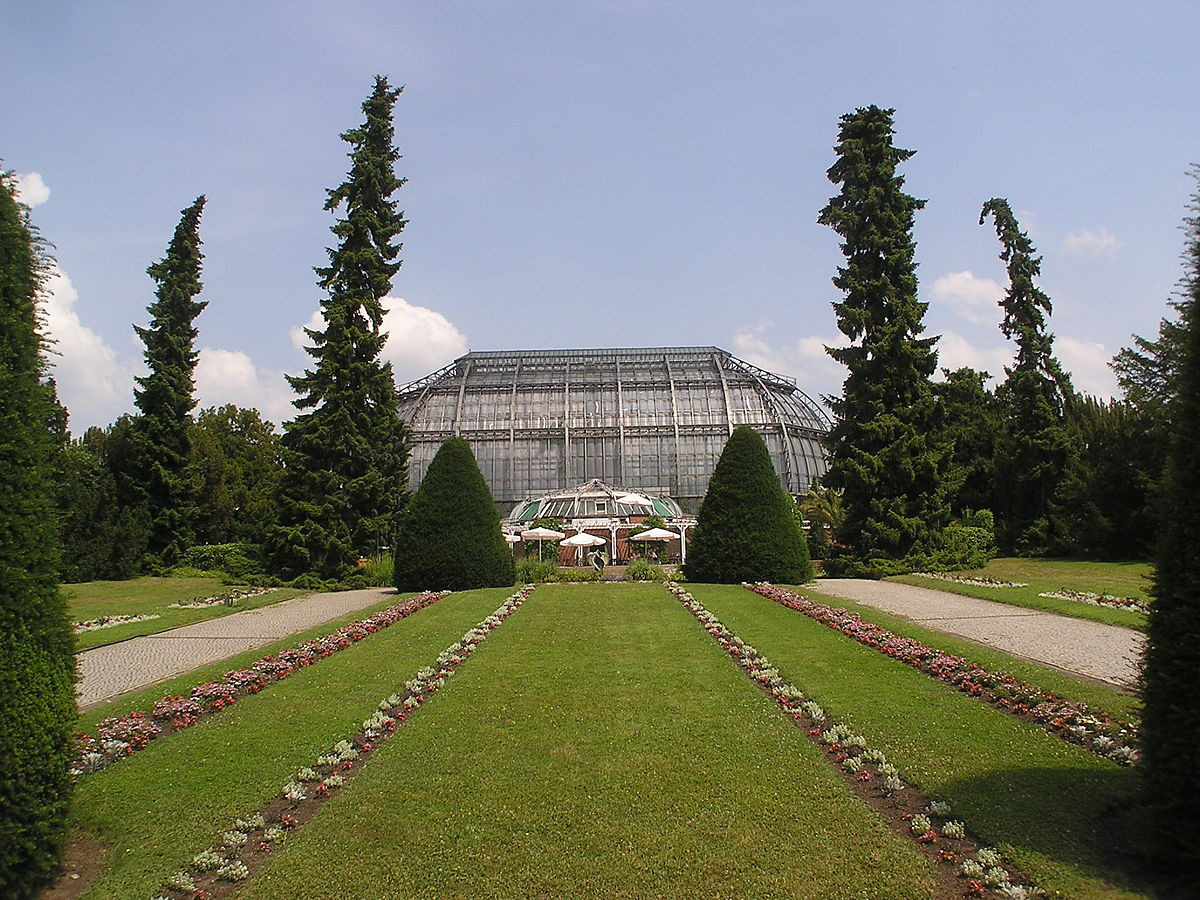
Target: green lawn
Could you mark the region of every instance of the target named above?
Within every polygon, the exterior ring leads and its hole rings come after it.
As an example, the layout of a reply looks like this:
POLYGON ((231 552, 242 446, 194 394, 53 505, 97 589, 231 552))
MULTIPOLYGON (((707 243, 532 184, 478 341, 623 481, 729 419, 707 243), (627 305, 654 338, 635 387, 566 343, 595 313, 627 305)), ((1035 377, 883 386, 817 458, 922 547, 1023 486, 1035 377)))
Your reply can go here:
POLYGON ((588 585, 541 586, 438 695, 376 753, 355 781, 282 847, 239 895, 246 898, 555 897, 930 897, 932 868, 907 840, 889 832, 874 813, 856 799, 814 746, 734 666, 680 605, 659 585, 588 585))
MULTIPOLYGON (((738 635, 768 656, 784 677, 809 694, 835 718, 859 730, 928 795, 950 801, 954 809, 978 835, 995 844, 1046 889, 1074 898, 1138 896, 1118 846, 1111 845, 1111 817, 1136 802, 1135 773, 1020 722, 795 612, 738 586, 691 586, 692 593, 738 635)), ((1062 689, 1067 696, 1084 696, 1094 687, 1080 683, 1077 690, 1062 689)), ((999 666, 1015 672, 1023 667, 1014 664, 999 666)))
MULTIPOLYGON (((107 848, 104 878, 84 895, 93 898, 152 897, 165 879, 207 846, 239 816, 248 814, 278 793, 291 774, 344 737, 355 732, 383 698, 499 605, 509 589, 456 593, 240 702, 188 729, 158 741, 128 759, 80 780, 72 816, 73 828, 93 834, 107 848)), ((177 680, 191 684, 204 679, 199 672, 177 680)), ((172 686, 168 684, 143 693, 157 697, 172 686)), ((280 644, 291 647, 302 638, 295 637, 280 644)), ((247 656, 257 659, 265 650, 247 656)))
POLYGON ((109 627, 76 635, 77 649, 82 650, 226 615, 232 612, 260 607, 310 592, 282 587, 270 593, 242 600, 233 606, 218 606, 194 609, 171 609, 170 603, 188 601, 198 597, 211 597, 233 590, 237 586, 223 584, 221 579, 208 577, 147 577, 121 581, 100 581, 63 585, 62 590, 67 599, 72 622, 93 620, 101 616, 158 614, 159 618, 109 627))
POLYGON ((896 577, 892 580, 1039 610, 1043 610, 1141 630, 1145 629, 1146 615, 1139 611, 1110 608, 1064 599, 1039 597, 1040 593, 1067 589, 1119 597, 1133 597, 1148 601, 1152 568, 1148 563, 1136 562, 1120 563, 1019 558, 1001 558, 990 561, 986 568, 950 573, 962 577, 986 577, 994 580, 1029 584, 1024 588, 996 588, 967 585, 909 575, 896 577))

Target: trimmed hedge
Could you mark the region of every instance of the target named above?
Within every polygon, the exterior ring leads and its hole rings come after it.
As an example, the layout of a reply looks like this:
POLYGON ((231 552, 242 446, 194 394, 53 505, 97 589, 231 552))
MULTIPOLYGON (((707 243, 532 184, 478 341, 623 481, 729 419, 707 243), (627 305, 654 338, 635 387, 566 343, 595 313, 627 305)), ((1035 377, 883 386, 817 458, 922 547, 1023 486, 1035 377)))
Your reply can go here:
POLYGON ((0 499, 0 770, 0 897, 19 899, 36 897, 51 878, 61 855, 72 786, 69 773, 74 751, 72 735, 76 720, 74 691, 74 642, 65 602, 58 589, 59 537, 52 490, 51 388, 41 382, 43 342, 37 331, 37 298, 48 263, 25 208, 16 202, 12 175, 0 172, 0 499))
POLYGON ((782 487, 762 437, 750 426, 740 426, 734 430, 725 447, 712 476, 698 515, 698 524, 689 542, 687 561, 682 568, 689 582, 734 584, 744 582, 769 581, 782 584, 802 584, 812 579, 813 572, 806 541, 794 511, 794 503, 782 487))
POLYGON ((502 535, 497 508, 468 443, 461 438, 453 437, 444 442, 432 461, 420 486, 401 519, 395 544, 395 575, 397 588, 402 591, 437 590, 447 589, 457 591, 488 587, 511 586, 516 581, 513 555, 502 535))

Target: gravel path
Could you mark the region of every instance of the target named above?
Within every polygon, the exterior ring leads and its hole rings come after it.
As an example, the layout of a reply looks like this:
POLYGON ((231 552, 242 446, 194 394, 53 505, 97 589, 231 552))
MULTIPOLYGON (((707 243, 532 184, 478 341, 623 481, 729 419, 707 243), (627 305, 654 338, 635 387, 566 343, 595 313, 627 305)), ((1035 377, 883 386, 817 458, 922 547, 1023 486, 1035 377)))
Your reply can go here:
POLYGON ((77 687, 78 703, 81 709, 201 666, 272 642, 384 601, 396 592, 390 589, 375 588, 292 598, 278 603, 92 649, 77 654, 80 677, 77 687))
POLYGON ((934 630, 966 638, 1017 656, 1130 690, 1136 682, 1144 635, 1130 629, 900 583, 851 579, 823 579, 812 587, 812 592, 862 603, 919 623, 934 630))

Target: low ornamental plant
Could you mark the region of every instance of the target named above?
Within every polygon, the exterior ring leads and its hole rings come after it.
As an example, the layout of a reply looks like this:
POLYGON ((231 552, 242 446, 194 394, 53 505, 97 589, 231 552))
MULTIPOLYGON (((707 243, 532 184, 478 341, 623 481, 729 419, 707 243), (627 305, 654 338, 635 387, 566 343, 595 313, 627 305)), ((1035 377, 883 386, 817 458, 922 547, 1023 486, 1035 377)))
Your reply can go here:
POLYGON ((168 695, 156 702, 150 713, 134 711, 122 716, 106 718, 97 725, 95 736, 80 732, 76 734, 78 756, 70 772, 76 777, 103 769, 145 747, 158 736, 191 726, 204 716, 218 712, 248 694, 254 693, 367 637, 434 603, 450 592, 426 592, 346 625, 322 637, 304 642, 277 655, 264 656, 247 668, 227 672, 222 680, 195 685, 188 697, 168 695))
POLYGON ((535 586, 526 584, 503 602, 501 606, 439 654, 433 664, 422 668, 403 684, 403 689, 383 698, 357 734, 337 742, 309 766, 303 766, 294 773, 267 809, 236 820, 216 843, 193 857, 190 866, 177 872, 167 879, 155 900, 204 896, 202 884, 211 887, 213 881, 244 881, 252 872, 246 861, 258 862, 315 814, 317 806, 329 798, 360 770, 366 756, 408 719, 413 711, 428 701, 480 644, 523 604, 535 586), (281 808, 292 812, 271 812, 281 808))
MULTIPOLYGON (((901 779, 897 768, 888 762, 883 752, 869 746, 868 740, 845 724, 832 721, 822 707, 785 679, 767 658, 732 632, 688 592, 673 582, 666 586, 751 680, 758 684, 796 724, 805 727, 809 737, 823 746, 828 757, 858 784, 876 786, 886 797, 904 791, 920 796, 901 779)), ((936 858, 942 863, 957 865, 962 858, 963 842, 973 843, 962 822, 951 819, 950 803, 940 800, 923 802, 923 812, 903 816, 910 837, 928 848, 930 853, 937 849, 936 858)), ((991 848, 979 848, 976 857, 989 864, 986 870, 980 862, 980 872, 992 880, 979 880, 981 885, 1006 897, 1031 898, 1044 896, 1044 891, 1033 885, 1020 884, 1017 876, 1004 867, 1001 855, 991 848)), ((973 866, 957 874, 968 879, 967 894, 973 893, 973 884, 967 872, 974 872, 973 866)))
POLYGON ((1028 716, 1047 731, 1122 765, 1133 765, 1141 756, 1136 748, 1138 723, 1114 721, 1105 713, 1093 713, 1085 703, 1069 701, 1006 673, 991 671, 978 664, 927 646, 916 639, 901 637, 846 610, 817 603, 786 589, 763 583, 745 585, 748 589, 827 626, 881 653, 915 668, 923 673, 953 686, 962 692, 1019 716, 1028 716))
POLYGON ((156 619, 160 618, 160 614, 131 614, 125 615, 120 614, 108 616, 100 616, 95 619, 73 623, 73 632, 79 634, 130 623, 156 619))
POLYGON ((274 592, 277 588, 269 587, 256 587, 245 590, 238 589, 229 591, 210 597, 198 597, 188 601, 183 601, 169 604, 170 608, 188 609, 203 608, 221 605, 231 606, 245 599, 274 592))
POLYGON ((1150 608, 1145 601, 1134 597, 1118 597, 1083 591, 1077 591, 1063 588, 1058 591, 1038 593, 1040 597, 1062 599, 1094 605, 1120 609, 1128 609, 1146 613, 1150 608))
POLYGON ((1017 588, 1028 587, 1028 583, 1010 582, 1002 581, 984 577, 974 577, 958 576, 936 572, 912 572, 914 576, 924 578, 944 581, 946 582, 974 586, 993 588, 1017 588))

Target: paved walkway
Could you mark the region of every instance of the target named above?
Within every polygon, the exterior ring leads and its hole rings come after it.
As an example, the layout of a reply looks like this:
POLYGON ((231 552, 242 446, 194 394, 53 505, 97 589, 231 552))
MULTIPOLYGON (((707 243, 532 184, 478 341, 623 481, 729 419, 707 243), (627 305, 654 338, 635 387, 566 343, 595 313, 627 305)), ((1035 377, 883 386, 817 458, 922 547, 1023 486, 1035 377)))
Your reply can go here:
POLYGON ((278 603, 92 649, 77 654, 80 676, 77 691, 79 708, 86 708, 125 693, 300 632, 383 601, 396 593, 390 589, 375 588, 292 598, 278 603))
POLYGON ((823 579, 811 587, 813 592, 859 602, 919 623, 931 629, 967 638, 1017 656, 1130 690, 1136 682, 1144 635, 1131 629, 964 596, 928 588, 892 582, 850 579, 823 579))

